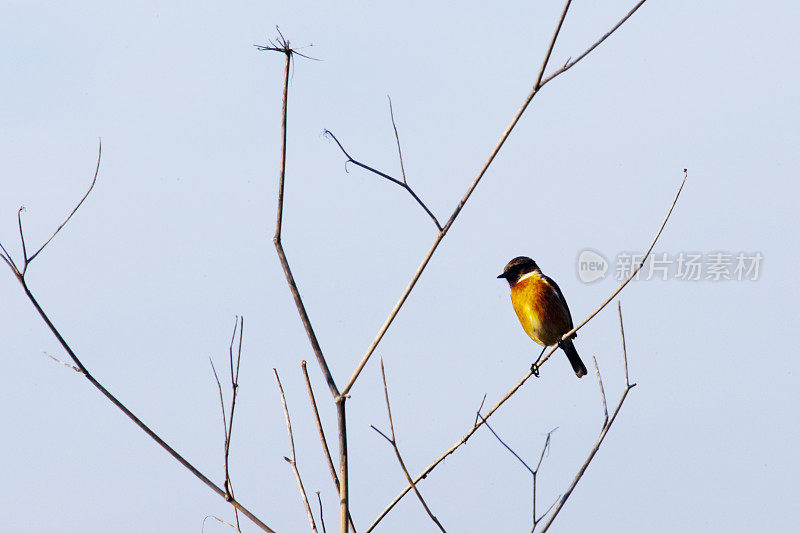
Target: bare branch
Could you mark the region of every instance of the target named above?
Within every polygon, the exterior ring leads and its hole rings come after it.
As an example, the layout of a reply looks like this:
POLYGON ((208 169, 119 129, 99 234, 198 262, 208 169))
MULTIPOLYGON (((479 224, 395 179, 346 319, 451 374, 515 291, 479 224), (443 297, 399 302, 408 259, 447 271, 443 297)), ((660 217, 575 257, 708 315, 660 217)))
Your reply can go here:
POLYGON ((24 266, 23 271, 23 275, 29 262, 25 240, 22 226, 21 213, 25 210, 25 206, 21 206, 18 210, 18 226, 21 244, 23 251, 24 266))
POLYGON ((301 496, 312 531, 316 532, 317 530, 315 522, 296 462, 295 448, 290 418, 284 392, 276 369, 273 370, 280 393, 281 399, 285 415, 290 444, 291 458, 283 457, 291 466, 294 472, 299 488, 301 496))
POLYGON ((541 82, 540 87, 551 81, 559 75, 565 72, 571 68, 590 53, 627 21, 645 2, 647 0, 640 0, 620 21, 591 46, 573 61, 569 58, 563 67, 553 73, 541 82))
MULTIPOLYGON (((542 529, 542 533, 548 530, 550 526, 572 493, 599 449, 618 414, 628 394, 635 385, 627 384, 614 411, 610 418, 604 425, 596 442, 582 466, 576 475, 565 493, 558 501, 552 514, 542 529)), ((624 363, 626 376, 628 371, 627 366, 627 356, 623 350, 624 363)), ((621 306, 618 306, 620 313, 620 317, 621 331, 625 332, 622 327, 621 306)))
MULTIPOLYGON (((482 421, 473 427, 458 441, 436 459, 420 474, 413 480, 415 485, 423 479, 450 455, 456 451, 461 446, 466 443, 469 439, 483 423, 482 421)), ((507 392, 501 400, 496 403, 482 419, 488 420, 494 413, 501 406, 512 396, 516 393, 533 374, 529 372, 507 392)), ((412 490, 413 485, 409 483, 381 513, 373 522, 365 532, 368 533, 374 530, 380 522, 408 492, 412 490)))
MULTIPOLYGON (((547 516, 561 498, 562 494, 559 494, 557 498, 555 500, 548 508, 536 521, 537 525, 546 516, 547 516)), ((533 533, 533 529, 532 528, 532 533, 533 533)), ((535 525, 534 528, 535 530, 535 525)))
MULTIPOLYGON (((236 402, 239 388, 238 380, 242 349, 243 335, 243 317, 236 317, 233 334, 229 348, 229 355, 231 386, 232 391, 231 396, 231 406, 226 436, 224 453, 225 475, 226 489, 232 497, 233 495, 233 489, 229 472, 229 458, 232 434, 232 428, 234 419, 236 402), (233 363, 233 347, 234 341, 237 331, 238 324, 239 339, 236 364, 235 369, 233 363)), ((239 524, 237 514, 237 527, 239 524)))
MULTIPOLYGON (((407 184, 407 180, 404 168, 404 164, 399 136, 393 112, 393 107, 391 97, 387 95, 387 98, 389 102, 390 116, 394 132, 398 150, 399 162, 400 162, 401 172, 403 179, 403 183, 407 184)), ((438 226, 438 220, 437 223, 438 226)))
MULTIPOLYGON (((301 365, 315 418, 324 454, 326 458, 334 485, 338 494, 340 490, 340 484, 332 459, 326 437, 325 436, 321 420, 313 391, 307 369, 307 362, 303 359, 301 365)), ((356 530, 351 516, 348 515, 348 521, 350 525, 350 530, 355 533, 356 530)))
POLYGON ((288 91, 290 68, 293 51, 281 33, 278 41, 283 47, 278 49, 263 47, 263 49, 279 51, 285 54, 286 58, 284 74, 281 132, 281 155, 276 229, 273 239, 287 282, 294 298, 297 309, 313 350, 334 398, 339 397, 339 392, 320 347, 295 281, 281 242, 286 166, 287 128, 288 91))
POLYGON ((599 384, 600 390, 602 396, 602 400, 604 412, 604 425, 607 424, 609 416, 608 413, 606 397, 603 384, 596 357, 593 356, 593 359, 596 371, 597 379, 599 384))
POLYGON ((320 493, 319 491, 316 491, 317 499, 318 497, 319 509, 321 526, 323 531, 323 533, 326 533, 326 529, 324 521, 324 515, 323 510, 320 493))
POLYGON ((14 274, 18 279, 21 277, 21 274, 17 268, 12 258, 3 245, 0 242, 0 249, 3 253, 0 253, 0 258, 7 264, 14 274))
MULTIPOLYGON (((38 250, 26 260, 23 272, 26 270, 28 264, 30 264, 44 249, 61 230, 65 226, 87 198, 93 189, 97 181, 102 150, 102 141, 99 139, 98 154, 95 172, 91 183, 88 189, 81 199, 67 217, 64 221, 38 250)), ((20 233, 21 231, 21 224, 20 226, 20 233)))
MULTIPOLYGON (((234 492, 230 475, 229 462, 233 421, 234 421, 236 401, 238 393, 238 376, 241 357, 243 333, 243 317, 236 316, 235 323, 229 347, 229 357, 231 388, 231 407, 229 416, 226 412, 224 402, 224 398, 220 381, 214 365, 213 360, 209 358, 214 375, 218 388, 221 406, 224 430, 224 446, 223 450, 224 466, 224 486, 227 501, 235 499, 234 492), (238 330, 239 336, 238 356, 235 369, 233 362, 233 348, 236 336, 238 330)), ((234 505, 234 512, 236 527, 240 527, 238 511, 234 505)))
MULTIPOLYGON (((185 468, 221 497, 228 499, 228 494, 210 480, 151 429, 96 379, 83 364, 44 311, 30 290, 24 278, 19 276, 20 283, 26 295, 52 333, 75 364, 77 368, 91 384, 134 423, 185 468)), ((272 532, 273 530, 235 499, 231 499, 230 503, 261 529, 268 533, 272 532)))
MULTIPOLYGON (((644 265, 659 238, 671 215, 687 179, 689 173, 684 168, 684 177, 678 190, 664 219, 650 245, 640 261, 631 273, 609 297, 579 324, 562 336, 562 339, 568 339, 591 320, 610 303, 639 272, 644 265)), ((532 368, 536 371, 558 348, 557 344, 537 359, 532 368)))
MULTIPOLYGON (((397 185, 406 190, 425 211, 432 220, 441 233, 442 227, 438 220, 424 203, 407 183, 406 180, 402 160, 402 154, 400 151, 401 167, 403 174, 403 180, 399 180, 387 174, 361 162, 355 159, 348 153, 340 142, 333 133, 326 129, 322 134, 334 140, 347 159, 346 163, 352 163, 359 167, 375 174, 397 185)), ((392 121, 394 126, 393 112, 392 114, 392 121)), ((399 151, 399 136, 397 140, 399 151)), ((397 131, 395 126, 395 133, 397 136, 397 131)))
POLYGON ((73 370, 78 373, 82 374, 84 373, 81 369, 76 366, 63 361, 46 352, 42 352, 52 360, 73 370))
POLYGON ((338 493, 340 486, 338 477, 335 469, 327 442, 313 391, 307 369, 307 363, 304 359, 301 364, 310 400, 314 415, 324 454, 328 463, 332 479, 334 483, 337 493, 338 493))
POLYGON ((618 301, 618 310, 622 342, 623 355, 624 361, 625 379, 626 387, 630 387, 635 386, 630 384, 629 380, 628 367, 626 346, 625 339, 624 327, 622 317, 621 307, 621 303, 622 302, 618 301))
POLYGON ((240 533, 240 530, 238 526, 230 523, 216 516, 212 515, 207 515, 203 520, 201 530, 201 532, 204 531, 205 524, 207 519, 211 518, 217 521, 222 524, 227 526, 232 529, 238 533, 240 533))
POLYGON ((555 504, 555 501, 551 506, 542 516, 537 519, 536 514, 536 493, 538 472, 544 457, 549 447, 552 433, 558 428, 555 428, 546 434, 547 435, 536 469, 533 473, 532 492, 533 493, 532 500, 532 516, 533 522, 531 532, 533 532, 540 521, 555 504))
POLYGON ((533 519, 532 531, 540 521, 536 519, 536 499, 537 475, 545 454, 549 447, 552 433, 558 428, 556 428, 548 432, 546 438, 536 469, 532 469, 497 433, 479 413, 478 415, 483 423, 502 446, 512 454, 528 471, 532 477, 532 521, 533 519))
POLYGON ((382 380, 384 388, 387 411, 390 425, 391 439, 374 426, 370 426, 388 441, 392 446, 399 464, 408 481, 412 487, 420 502, 427 514, 443 533, 447 533, 437 518, 432 512, 418 489, 407 468, 402 457, 397 444, 388 392, 388 388, 386 382, 385 372, 382 358, 380 358, 382 380))
POLYGON ((288 42, 278 30, 280 37, 278 42, 282 47, 262 47, 263 49, 283 52, 286 58, 284 73, 281 125, 281 156, 276 227, 273 241, 283 270, 297 309, 315 355, 336 404, 339 435, 340 490, 339 494, 340 504, 340 533, 346 533, 348 527, 349 509, 349 489, 346 414, 346 395, 340 394, 317 339, 295 281, 281 242, 282 220, 286 171, 287 123, 288 97, 288 87, 292 55, 296 53, 291 48, 288 42))
POLYGON ((224 402, 223 394, 221 384, 212 359, 209 356, 209 360, 215 379, 217 386, 218 384, 219 397, 221 405, 221 411, 223 420, 224 432, 224 447, 227 451, 228 443, 228 428, 227 417, 224 402))
MULTIPOLYGON (((478 415, 483 423, 502 446, 507 450, 528 470, 531 475, 535 476, 536 472, 506 443, 502 439, 494 430, 482 416, 478 412, 478 415)), ((548 436, 548 443, 549 441, 549 434, 548 436)))
POLYGON ((484 394, 483 398, 478 410, 477 410, 474 424, 475 428, 477 426, 480 415, 480 413, 485 402, 487 395, 488 394, 484 394))

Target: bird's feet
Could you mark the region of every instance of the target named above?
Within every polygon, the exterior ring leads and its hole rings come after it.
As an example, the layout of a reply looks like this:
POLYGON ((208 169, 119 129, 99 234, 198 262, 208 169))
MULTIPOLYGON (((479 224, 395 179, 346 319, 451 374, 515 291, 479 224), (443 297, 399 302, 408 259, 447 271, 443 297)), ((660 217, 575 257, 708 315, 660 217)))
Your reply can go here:
POLYGON ((530 370, 533 375, 538 378, 539 376, 539 369, 536 363, 533 363, 530 370))

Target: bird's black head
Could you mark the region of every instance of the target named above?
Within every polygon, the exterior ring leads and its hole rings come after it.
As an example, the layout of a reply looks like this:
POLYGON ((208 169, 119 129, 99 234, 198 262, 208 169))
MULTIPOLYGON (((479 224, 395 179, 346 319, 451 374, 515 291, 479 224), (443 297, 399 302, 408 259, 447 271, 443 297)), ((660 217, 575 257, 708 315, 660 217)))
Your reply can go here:
POLYGON ((528 273, 539 269, 538 265, 531 258, 522 256, 512 259, 505 267, 503 273, 497 276, 499 278, 504 278, 509 284, 511 286, 515 285, 521 277, 528 273))

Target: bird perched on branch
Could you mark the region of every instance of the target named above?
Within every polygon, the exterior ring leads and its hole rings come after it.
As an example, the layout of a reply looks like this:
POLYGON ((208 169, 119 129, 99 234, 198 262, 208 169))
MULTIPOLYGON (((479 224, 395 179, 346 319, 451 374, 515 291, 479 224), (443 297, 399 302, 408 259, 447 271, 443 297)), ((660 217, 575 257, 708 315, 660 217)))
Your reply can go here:
MULTIPOLYGON (((497 278, 504 278, 509 283, 512 304, 524 330, 533 341, 544 347, 542 353, 549 346, 557 344, 565 352, 574 371, 579 378, 587 374, 587 370, 571 340, 578 335, 573 333, 568 339, 562 340, 562 336, 573 328, 572 318, 566 301, 561 290, 553 280, 542 273, 536 262, 528 257, 521 256, 513 259, 506 265, 502 274, 497 278)), ((538 375, 538 369, 535 362, 531 370, 538 375)))

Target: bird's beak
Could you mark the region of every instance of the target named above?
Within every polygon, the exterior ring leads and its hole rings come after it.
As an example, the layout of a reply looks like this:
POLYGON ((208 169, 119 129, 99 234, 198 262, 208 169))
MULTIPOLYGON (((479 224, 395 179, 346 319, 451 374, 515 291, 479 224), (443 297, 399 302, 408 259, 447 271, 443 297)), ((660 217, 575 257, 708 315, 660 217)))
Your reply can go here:
POLYGON ((502 278, 506 278, 507 276, 507 274, 506 273, 502 273, 496 277, 499 279, 502 278))

